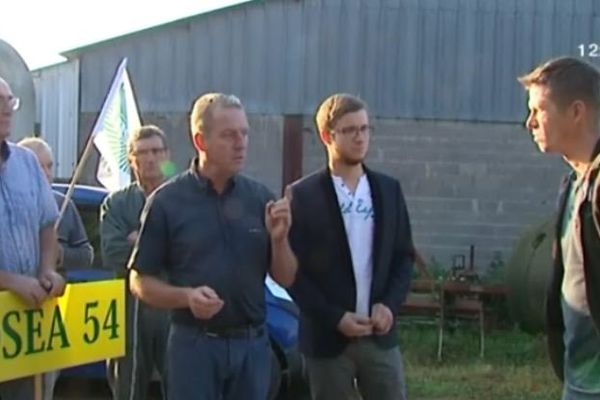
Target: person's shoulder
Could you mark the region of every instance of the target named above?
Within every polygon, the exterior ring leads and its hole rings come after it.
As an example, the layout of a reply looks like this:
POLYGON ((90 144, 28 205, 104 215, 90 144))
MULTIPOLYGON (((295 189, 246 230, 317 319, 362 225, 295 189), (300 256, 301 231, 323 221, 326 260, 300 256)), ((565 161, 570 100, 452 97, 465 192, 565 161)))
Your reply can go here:
POLYGON ((66 197, 64 194, 56 190, 52 190, 53 194, 58 206, 61 207, 66 197))
POLYGON ((148 198, 150 200, 155 201, 159 201, 164 198, 170 198, 174 195, 178 195, 182 193, 182 190, 185 190, 190 187, 193 183, 194 176, 192 171, 186 170, 170 178, 164 182, 157 188, 156 188, 148 198))
POLYGON ((321 180, 325 178, 328 174, 327 169, 323 168, 302 177, 295 181, 291 183, 292 190, 295 192, 313 188, 314 186, 318 185, 321 180))
POLYGON ((122 188, 112 192, 108 194, 105 200, 106 203, 113 203, 123 201, 133 194, 140 191, 139 185, 135 182, 133 182, 128 185, 122 188))
MULTIPOLYGON (((66 198, 65 194, 55 190, 52 191, 58 207, 61 208, 66 198)), ((69 199, 68 206, 67 204, 66 212, 77 212, 77 208, 73 199, 69 199)))
POLYGON ((250 193, 254 193, 258 194, 260 198, 270 199, 274 197, 274 193, 264 184, 253 178, 242 174, 238 174, 235 178, 235 185, 239 186, 242 190, 247 191, 250 193))
POLYGON ((35 154, 32 150, 23 146, 7 141, 9 152, 9 159, 17 162, 24 163, 35 166, 39 166, 39 163, 35 154))
POLYGON ((235 178, 235 183, 236 185, 240 185, 261 190, 268 190, 268 187, 266 185, 251 177, 243 174, 238 174, 235 178))
POLYGON ((390 187, 399 186, 400 184, 398 179, 388 174, 375 170, 366 167, 367 175, 370 180, 375 180, 380 184, 385 187, 390 187))
POLYGON ((56 190, 52 190, 53 194, 55 198, 56 199, 62 203, 66 197, 63 193, 56 190))
POLYGON ((35 156, 34 152, 28 148, 9 141, 6 141, 8 148, 10 156, 14 156, 12 155, 18 156, 31 155, 35 156))

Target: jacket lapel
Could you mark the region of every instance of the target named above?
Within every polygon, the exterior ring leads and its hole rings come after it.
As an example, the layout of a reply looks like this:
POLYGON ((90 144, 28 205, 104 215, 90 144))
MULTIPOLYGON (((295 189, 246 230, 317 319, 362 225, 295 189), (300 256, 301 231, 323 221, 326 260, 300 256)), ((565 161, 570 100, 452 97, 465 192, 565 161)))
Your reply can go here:
POLYGON ((383 208, 382 189, 379 181, 368 167, 364 167, 368 180, 371 192, 372 202, 374 214, 374 223, 372 247, 372 264, 373 272, 372 270, 373 282, 374 282, 379 265, 384 226, 382 212, 383 208))
MULTIPOLYGON (((555 261, 561 268, 563 267, 562 256, 561 238, 563 231, 563 223, 566 204, 571 190, 571 186, 576 179, 576 175, 574 171, 571 171, 562 181, 559 192, 558 211, 558 215, 556 223, 555 236, 555 261)), ((590 167, 590 171, 597 167, 600 162, 600 139, 595 145, 590 159, 592 163, 590 167)), ((579 209, 578 206, 574 209, 579 209)), ((587 187, 586 191, 590 189, 587 187)))
POLYGON ((563 221, 566 210, 565 209, 571 187, 575 178, 574 172, 571 172, 564 178, 560 185, 558 201, 558 210, 555 228, 554 251, 555 263, 561 270, 563 266, 562 259, 562 251, 561 240, 563 229, 563 221))
POLYGON ((340 249, 343 257, 343 264, 351 271, 353 271, 352 264, 352 260, 344 223, 340 210, 338 201, 330 171, 328 168, 324 168, 320 173, 319 180, 320 188, 325 195, 326 209, 327 214, 331 216, 337 249, 340 249))

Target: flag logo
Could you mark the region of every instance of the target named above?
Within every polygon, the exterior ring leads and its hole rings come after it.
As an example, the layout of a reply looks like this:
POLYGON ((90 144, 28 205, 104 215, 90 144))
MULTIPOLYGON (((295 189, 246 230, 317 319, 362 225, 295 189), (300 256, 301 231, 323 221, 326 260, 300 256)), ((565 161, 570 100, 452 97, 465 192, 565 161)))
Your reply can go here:
POLYGON ((100 160, 97 173, 97 179, 103 186, 112 191, 117 190, 131 183, 131 172, 127 155, 127 145, 129 137, 141 124, 133 91, 126 68, 127 59, 124 59, 118 69, 93 131, 93 141, 100 154, 100 160))

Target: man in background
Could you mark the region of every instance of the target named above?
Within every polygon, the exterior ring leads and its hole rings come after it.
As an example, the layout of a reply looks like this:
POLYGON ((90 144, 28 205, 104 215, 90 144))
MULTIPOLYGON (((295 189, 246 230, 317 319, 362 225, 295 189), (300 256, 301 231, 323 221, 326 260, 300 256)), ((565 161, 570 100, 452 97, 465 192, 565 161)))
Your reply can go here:
MULTIPOLYGON (((73 202, 70 200, 59 223, 57 231, 58 242, 57 261, 57 269, 69 270, 90 268, 93 260, 93 249, 89 241, 81 218, 73 202)), ((35 137, 31 137, 20 140, 17 144, 33 151, 37 158, 49 184, 53 182, 53 166, 54 162, 52 150, 46 141, 40 138, 35 137)), ((43 396, 44 400, 52 400, 55 384, 61 371, 51 371, 44 374, 43 396)), ((52 191, 54 195, 59 211, 65 199, 64 195, 56 191, 52 191)))
MULTIPOLYGON (((128 279, 127 265, 140 228, 140 215, 148 197, 165 179, 164 169, 169 159, 169 151, 165 133, 155 125, 144 125, 131 134, 128 144, 128 159, 136 180, 126 187, 110 194, 101 205, 100 228, 103 267, 114 271, 116 277, 128 279)), ((146 400, 154 369, 157 369, 161 378, 163 399, 166 399, 166 370, 165 356, 168 327, 168 316, 167 312, 141 302, 132 296, 126 284, 126 356, 108 361, 108 378, 114 400, 146 400)))
MULTIPOLYGON (((57 268, 66 270, 91 268, 93 260, 93 249, 89 241, 80 215, 73 201, 70 200, 61 219, 57 231, 59 245, 57 261, 57 268)), ((43 139, 35 137, 29 137, 21 140, 18 144, 33 151, 36 156, 49 183, 53 183, 53 169, 54 161, 52 149, 43 139)), ((56 191, 52 191, 56 200, 59 211, 65 199, 64 195, 56 191)))

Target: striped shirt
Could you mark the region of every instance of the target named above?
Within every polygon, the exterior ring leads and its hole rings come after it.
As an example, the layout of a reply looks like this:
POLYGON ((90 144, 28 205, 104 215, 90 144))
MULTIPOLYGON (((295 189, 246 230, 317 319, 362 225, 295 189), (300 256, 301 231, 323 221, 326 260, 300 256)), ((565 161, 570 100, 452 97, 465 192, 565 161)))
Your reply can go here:
POLYGON ((0 167, 0 270, 31 276, 36 276, 39 270, 40 258, 40 230, 56 221, 58 217, 58 209, 50 186, 40 167, 36 156, 29 150, 5 141, 0 144, 0 156, 2 160, 0 167))

